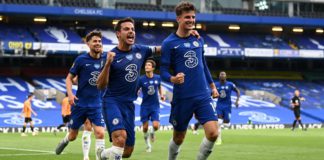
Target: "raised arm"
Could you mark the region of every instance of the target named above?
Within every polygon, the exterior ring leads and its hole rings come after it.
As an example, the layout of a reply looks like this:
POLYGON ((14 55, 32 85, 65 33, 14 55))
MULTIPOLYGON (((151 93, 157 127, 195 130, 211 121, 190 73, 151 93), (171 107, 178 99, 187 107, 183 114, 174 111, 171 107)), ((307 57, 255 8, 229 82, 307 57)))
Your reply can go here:
POLYGON ((110 67, 114 59, 115 55, 115 53, 113 52, 109 52, 107 55, 107 59, 103 69, 99 75, 97 82, 97 88, 101 90, 105 88, 108 84, 109 77, 110 73, 109 74, 110 68, 110 67))

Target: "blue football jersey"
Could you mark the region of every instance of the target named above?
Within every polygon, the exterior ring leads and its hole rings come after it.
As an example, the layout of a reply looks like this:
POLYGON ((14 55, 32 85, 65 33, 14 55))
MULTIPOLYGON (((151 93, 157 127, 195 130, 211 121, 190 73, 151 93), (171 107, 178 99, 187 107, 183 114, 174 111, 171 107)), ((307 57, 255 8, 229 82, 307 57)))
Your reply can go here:
POLYGON ((231 108, 232 103, 231 100, 231 95, 232 91, 234 91, 236 92, 235 88, 236 88, 235 84, 231 82, 227 81, 225 83, 215 82, 216 87, 219 93, 219 97, 217 103, 217 107, 227 107, 231 108))
POLYGON ((116 47, 111 50, 111 51, 116 53, 114 60, 111 65, 110 70, 109 82, 105 91, 103 99, 104 101, 111 97, 116 98, 123 101, 132 101, 136 100, 137 96, 138 83, 140 75, 140 71, 142 66, 147 58, 151 56, 153 52, 153 49, 147 46, 139 45, 136 44, 132 46, 131 50, 126 52, 120 50, 116 47))
POLYGON ((211 93, 209 88, 209 84, 213 83, 213 81, 206 63, 204 56, 204 42, 202 38, 198 39, 194 36, 190 36, 186 38, 182 38, 178 36, 173 32, 168 38, 164 40, 162 45, 161 68, 161 76, 164 81, 170 82, 171 73, 169 73, 169 69, 173 70, 173 76, 182 71, 185 75, 185 79, 183 84, 174 84, 173 98, 188 98, 197 96, 201 95, 203 96, 210 95, 211 93))
POLYGON ((101 106, 101 95, 100 90, 97 89, 97 87, 96 82, 101 71, 105 63, 106 59, 106 54, 102 54, 102 56, 98 59, 91 57, 89 53, 87 54, 83 54, 78 56, 75 60, 69 72, 74 75, 79 77, 78 78, 78 87, 77 91, 76 96, 78 99, 75 104, 79 106, 80 107, 96 107, 100 108, 101 106))
POLYGON ((141 106, 149 106, 147 107, 154 106, 159 106, 159 93, 158 95, 159 88, 161 84, 161 80, 159 75, 154 74, 152 78, 150 78, 145 75, 144 75, 140 77, 139 86, 142 90, 143 98, 141 106))

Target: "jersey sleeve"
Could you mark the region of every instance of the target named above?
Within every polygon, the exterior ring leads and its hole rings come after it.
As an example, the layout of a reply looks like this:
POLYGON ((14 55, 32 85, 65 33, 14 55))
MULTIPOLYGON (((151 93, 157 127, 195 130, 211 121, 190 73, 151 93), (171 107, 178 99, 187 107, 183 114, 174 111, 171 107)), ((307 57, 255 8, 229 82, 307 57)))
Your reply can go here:
POLYGON ((171 55, 172 51, 169 45, 168 44, 168 43, 163 42, 162 46, 161 47, 161 53, 162 51, 161 60, 161 65, 160 69, 162 81, 163 80, 167 82, 172 82, 170 81, 171 75, 169 71, 170 66, 171 62, 171 55))
POLYGON ((213 83, 213 80, 208 67, 207 63, 205 59, 204 52, 204 41, 205 40, 201 39, 203 53, 202 54, 202 60, 204 67, 204 71, 206 79, 208 83, 209 84, 213 83))
POLYGON ((291 100, 291 103, 295 103, 295 98, 294 96, 291 100))
POLYGON ((157 77, 159 85, 161 85, 161 79, 160 75, 157 75, 157 77))
POLYGON ((76 58, 76 59, 72 65, 69 71, 69 72, 75 76, 79 74, 80 68, 80 58, 76 58))
POLYGON ((236 92, 237 90, 237 88, 235 84, 233 83, 231 83, 232 87, 232 91, 236 92))
POLYGON ((145 59, 146 59, 151 56, 152 56, 155 50, 155 47, 148 46, 144 45, 141 45, 141 49, 145 51, 144 52, 145 56, 144 54, 145 59))
POLYGON ((143 79, 142 75, 139 79, 139 82, 137 86, 136 91, 139 91, 140 87, 141 89, 143 85, 143 79))

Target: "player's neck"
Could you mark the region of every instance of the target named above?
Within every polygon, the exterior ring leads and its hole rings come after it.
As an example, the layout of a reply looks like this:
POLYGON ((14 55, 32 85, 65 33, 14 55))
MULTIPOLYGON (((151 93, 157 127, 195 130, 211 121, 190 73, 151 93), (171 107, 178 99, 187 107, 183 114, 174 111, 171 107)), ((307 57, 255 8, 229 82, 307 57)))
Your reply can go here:
POLYGON ((226 80, 221 80, 220 83, 225 84, 226 82, 226 80))
POLYGON ((152 78, 153 76, 153 72, 146 72, 146 76, 149 78, 152 78))
POLYGON ((178 28, 176 34, 178 36, 182 38, 185 38, 190 36, 190 30, 189 30, 178 28))
POLYGON ((125 43, 119 43, 117 47, 119 50, 124 51, 130 51, 132 47, 132 45, 128 45, 125 43))
POLYGON ((101 53, 89 52, 89 54, 92 58, 97 59, 99 59, 101 55, 101 53))

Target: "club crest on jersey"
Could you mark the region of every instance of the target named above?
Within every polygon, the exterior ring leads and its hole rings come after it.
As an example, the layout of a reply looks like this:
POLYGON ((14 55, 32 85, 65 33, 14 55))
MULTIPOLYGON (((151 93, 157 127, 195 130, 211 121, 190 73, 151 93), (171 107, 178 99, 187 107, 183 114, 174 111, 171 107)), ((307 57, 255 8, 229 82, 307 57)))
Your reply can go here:
POLYGON ((184 45, 186 48, 190 48, 190 43, 184 43, 184 45))
POLYGON ((143 56, 139 53, 136 53, 135 55, 137 59, 141 59, 142 57, 143 56))
POLYGON ((97 70, 98 69, 100 68, 100 64, 94 64, 94 66, 97 70))
POLYGON ((177 126, 177 121, 175 120, 173 120, 172 123, 174 126, 177 126))
POLYGON ((199 43, 196 41, 194 41, 193 44, 196 48, 197 47, 199 46, 199 43))
POLYGON ((228 89, 230 87, 226 86, 225 89, 228 89))
POLYGON ((112 122, 113 125, 117 125, 119 123, 119 119, 118 118, 114 118, 112 122))
POLYGON ((153 82, 156 84, 158 84, 158 81, 156 80, 153 82))
POLYGON ((127 55, 126 58, 127 59, 131 61, 133 59, 133 55, 127 55))

